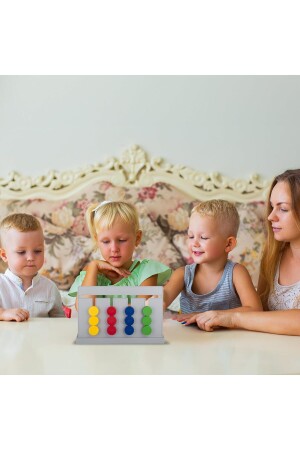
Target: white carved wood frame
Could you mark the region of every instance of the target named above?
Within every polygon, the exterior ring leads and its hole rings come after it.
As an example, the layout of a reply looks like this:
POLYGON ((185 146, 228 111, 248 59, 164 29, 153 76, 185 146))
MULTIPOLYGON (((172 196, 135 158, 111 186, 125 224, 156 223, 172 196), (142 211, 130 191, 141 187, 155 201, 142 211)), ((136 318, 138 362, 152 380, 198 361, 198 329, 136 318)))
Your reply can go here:
POLYGON ((11 172, 7 178, 0 178, 0 198, 13 200, 34 198, 53 199, 64 199, 80 191, 86 186, 96 182, 108 181, 115 185, 125 187, 135 186, 140 187, 146 187, 158 182, 167 183, 186 193, 195 199, 204 200, 213 198, 244 202, 256 200, 265 200, 270 185, 269 181, 261 179, 258 175, 254 174, 248 180, 228 178, 217 172, 208 173, 200 172, 182 165, 172 165, 166 162, 161 158, 149 158, 143 149, 136 145, 125 151, 119 159, 113 157, 102 164, 90 165, 81 170, 60 172, 56 171, 50 171, 45 175, 34 177, 23 176, 16 172, 11 172))

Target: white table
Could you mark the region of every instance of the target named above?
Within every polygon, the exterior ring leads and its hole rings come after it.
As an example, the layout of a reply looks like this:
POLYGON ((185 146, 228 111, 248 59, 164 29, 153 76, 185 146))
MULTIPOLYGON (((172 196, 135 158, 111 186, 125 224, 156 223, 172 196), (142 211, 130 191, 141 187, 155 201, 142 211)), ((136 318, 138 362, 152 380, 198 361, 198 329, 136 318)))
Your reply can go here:
POLYGON ((23 323, 7 322, 0 322, 0 374, 7 374, 300 374, 300 337, 274 335, 262 333, 221 329, 211 333, 204 332, 193 326, 186 327, 170 319, 164 320, 164 335, 168 343, 161 345, 75 345, 74 341, 77 335, 77 319, 53 319, 35 318, 23 323))

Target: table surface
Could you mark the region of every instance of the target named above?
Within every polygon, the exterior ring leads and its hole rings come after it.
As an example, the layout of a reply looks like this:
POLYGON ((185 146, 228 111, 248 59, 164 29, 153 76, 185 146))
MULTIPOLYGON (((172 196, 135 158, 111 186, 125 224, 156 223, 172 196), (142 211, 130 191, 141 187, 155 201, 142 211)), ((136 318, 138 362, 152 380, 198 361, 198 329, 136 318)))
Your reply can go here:
POLYGON ((194 326, 186 327, 171 319, 164 320, 164 336, 167 342, 162 345, 75 345, 74 341, 77 335, 77 319, 33 318, 26 322, 0 322, 0 374, 144 374, 149 375, 170 374, 300 374, 300 337, 276 335, 238 330, 220 329, 210 333, 202 331, 194 326))

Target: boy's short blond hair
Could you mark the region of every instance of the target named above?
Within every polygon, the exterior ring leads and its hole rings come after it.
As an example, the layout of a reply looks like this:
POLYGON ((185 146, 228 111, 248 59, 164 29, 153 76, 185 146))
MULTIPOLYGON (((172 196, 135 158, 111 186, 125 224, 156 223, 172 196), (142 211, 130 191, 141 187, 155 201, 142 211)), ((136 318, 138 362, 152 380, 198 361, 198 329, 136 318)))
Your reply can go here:
POLYGON ((86 213, 86 217, 87 223, 91 236, 95 243, 97 243, 97 233, 102 229, 110 229, 115 221, 115 220, 120 219, 125 223, 131 225, 134 233, 137 233, 140 228, 139 222, 139 218, 137 210, 134 205, 121 201, 105 201, 99 204, 93 204, 87 209, 86 213))
POLYGON ((237 210, 234 204, 228 201, 224 200, 208 200, 210 201, 205 201, 198 204, 192 209, 192 213, 197 213, 201 216, 209 216, 215 218, 220 224, 220 230, 224 232, 229 236, 233 236, 236 237, 238 232, 240 221, 239 215, 237 210))
POLYGON ((29 214, 23 213, 15 213, 7 216, 1 221, 0 226, 0 239, 2 238, 3 232, 10 229, 14 229, 20 232, 27 232, 39 230, 42 230, 41 224, 37 218, 29 214))

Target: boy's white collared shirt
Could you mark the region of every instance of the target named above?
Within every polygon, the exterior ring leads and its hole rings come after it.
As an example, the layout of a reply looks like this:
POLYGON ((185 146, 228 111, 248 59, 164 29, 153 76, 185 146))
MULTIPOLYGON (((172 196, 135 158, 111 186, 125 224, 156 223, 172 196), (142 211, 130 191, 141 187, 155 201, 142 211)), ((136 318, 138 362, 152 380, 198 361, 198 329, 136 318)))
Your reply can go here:
POLYGON ((64 313, 62 307, 61 297, 57 287, 54 282, 43 276, 38 273, 33 279, 31 285, 25 292, 22 287, 22 280, 8 269, 7 269, 5 273, 0 275, 0 308, 8 309, 13 308, 20 308, 28 310, 30 314, 30 317, 64 317, 64 313))

